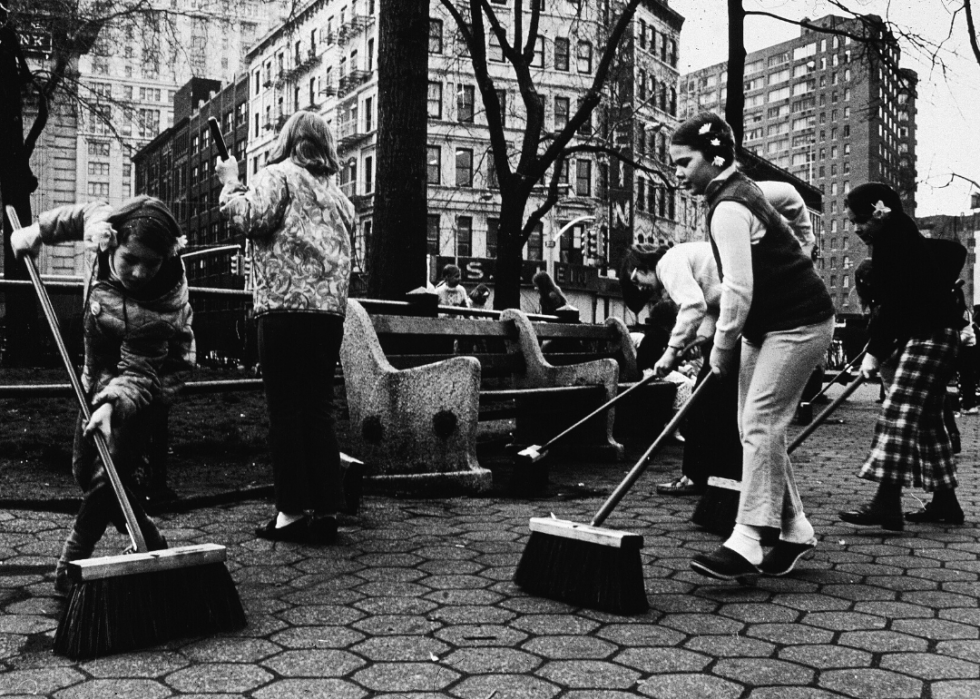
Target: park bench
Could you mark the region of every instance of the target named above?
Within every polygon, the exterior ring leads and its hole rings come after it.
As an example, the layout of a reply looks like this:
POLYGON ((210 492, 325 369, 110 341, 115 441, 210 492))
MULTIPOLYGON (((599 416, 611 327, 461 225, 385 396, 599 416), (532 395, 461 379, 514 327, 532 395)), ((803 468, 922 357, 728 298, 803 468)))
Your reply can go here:
MULTIPOLYGON (((642 377, 626 327, 615 318, 599 325, 535 322, 518 310, 476 312, 440 307, 441 312, 458 314, 450 317, 413 315, 413 304, 350 300, 341 355, 350 419, 350 450, 369 465, 369 476, 396 482, 441 480, 476 492, 491 487, 491 474, 479 465, 476 453, 476 436, 479 419, 501 416, 501 404, 514 417, 513 446, 543 443, 642 377)), ((590 459, 615 460, 623 458, 615 409, 578 429, 556 453, 590 459)), ((669 414, 675 386, 657 381, 634 394, 618 414, 640 412, 651 419, 669 414)))

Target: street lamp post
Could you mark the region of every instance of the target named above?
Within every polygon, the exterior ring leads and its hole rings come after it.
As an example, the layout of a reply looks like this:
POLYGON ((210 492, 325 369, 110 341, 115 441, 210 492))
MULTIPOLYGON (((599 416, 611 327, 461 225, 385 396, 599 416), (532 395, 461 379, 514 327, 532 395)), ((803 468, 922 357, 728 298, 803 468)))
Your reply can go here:
POLYGON ((547 264, 547 271, 554 279, 554 273, 555 255, 554 250, 562 235, 575 226, 586 221, 595 221, 595 216, 589 215, 582 215, 566 223, 563 227, 553 234, 550 240, 545 243, 546 247, 552 250, 548 255, 547 264))

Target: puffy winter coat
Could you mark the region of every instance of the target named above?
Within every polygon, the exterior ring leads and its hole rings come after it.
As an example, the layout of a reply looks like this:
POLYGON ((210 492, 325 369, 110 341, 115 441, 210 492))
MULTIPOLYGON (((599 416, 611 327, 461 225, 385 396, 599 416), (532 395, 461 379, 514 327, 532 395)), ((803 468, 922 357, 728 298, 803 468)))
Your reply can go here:
POLYGON ((84 365, 81 380, 93 408, 107 402, 113 403, 114 417, 124 420, 158 399, 167 399, 182 383, 182 373, 193 368, 195 361, 195 342, 192 327, 193 313, 189 303, 186 277, 179 256, 166 261, 152 282, 138 293, 128 290, 111 278, 109 264, 110 251, 99 251, 93 240, 93 224, 104 222, 113 209, 105 201, 56 208, 42 214, 39 221, 42 241, 47 244, 84 240, 89 248, 85 296, 83 303, 84 365))

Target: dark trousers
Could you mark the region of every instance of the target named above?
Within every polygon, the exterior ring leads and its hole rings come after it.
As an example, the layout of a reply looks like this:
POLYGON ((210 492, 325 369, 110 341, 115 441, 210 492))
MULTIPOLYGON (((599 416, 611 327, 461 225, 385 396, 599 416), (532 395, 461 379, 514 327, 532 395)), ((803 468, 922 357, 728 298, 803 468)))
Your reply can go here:
MULTIPOLYGON (((93 441, 83 436, 84 418, 80 412, 76 422, 73 453, 73 474, 83 493, 81 505, 73 527, 87 550, 82 557, 87 557, 101 538, 110 522, 121 532, 126 533, 126 522, 120 505, 93 441)), ((122 483, 138 525, 150 550, 162 548, 163 542, 156 527, 143 510, 141 497, 133 491, 133 475, 138 465, 142 463, 154 413, 147 410, 120 424, 114 422, 110 456, 122 483)))
POLYGON ((961 345, 957 360, 957 368, 959 376, 959 392, 962 411, 970 409, 977 406, 976 392, 977 386, 977 346, 966 347, 961 345))
MULTIPOLYGON (((706 485, 710 476, 740 481, 742 472, 742 447, 738 427, 738 361, 725 378, 715 377, 689 413, 682 430, 685 440, 682 473, 697 485, 706 485)), ((699 386, 711 371, 707 360, 712 349, 710 344, 701 349, 705 360, 695 383, 699 386)))
POLYGON ((284 312, 263 314, 257 321, 258 349, 269 414, 276 507, 281 512, 296 514, 309 510, 324 514, 340 512, 344 505, 340 469, 340 460, 333 413, 334 377, 343 335, 343 317, 318 313, 284 312))

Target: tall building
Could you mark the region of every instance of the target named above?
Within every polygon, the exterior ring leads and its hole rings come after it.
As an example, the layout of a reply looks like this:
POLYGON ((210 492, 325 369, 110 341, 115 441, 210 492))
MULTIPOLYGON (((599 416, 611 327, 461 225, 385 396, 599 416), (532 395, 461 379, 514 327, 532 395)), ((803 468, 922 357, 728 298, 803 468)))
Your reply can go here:
MULTIPOLYGON (((915 100, 917 79, 916 72, 899 67, 900 50, 880 19, 869 15, 863 20, 830 15, 810 22, 814 25, 872 38, 868 43, 803 27, 798 38, 747 54, 744 75, 744 146, 820 189, 825 207, 818 266, 840 313, 860 313, 860 309, 850 291, 853 285, 853 268, 867 253, 846 216, 843 199, 851 186, 872 180, 888 183, 903 195, 908 214, 915 215, 915 100)), ((681 117, 686 118, 704 110, 724 114, 727 92, 727 64, 721 63, 681 77, 681 117)))
MULTIPOLYGON (((60 118, 33 155, 32 163, 44 183, 31 200, 35 212, 64 203, 103 198, 116 205, 134 194, 131 156, 174 122, 174 99, 179 87, 195 76, 231 81, 240 73, 248 47, 286 15, 286 0, 171 0, 167 11, 122 13, 104 25, 90 51, 78 58, 77 71, 60 94, 55 107, 73 118, 60 118)), ((64 245, 52 250, 41 263, 43 272, 82 273, 78 246, 64 245)))
POLYGON ((980 304, 980 269, 977 265, 977 247, 980 243, 980 201, 976 201, 972 211, 951 215, 936 215, 918 218, 916 222, 923 235, 930 238, 954 240, 966 247, 968 255, 960 277, 964 282, 963 291, 968 308, 973 309, 980 304))

